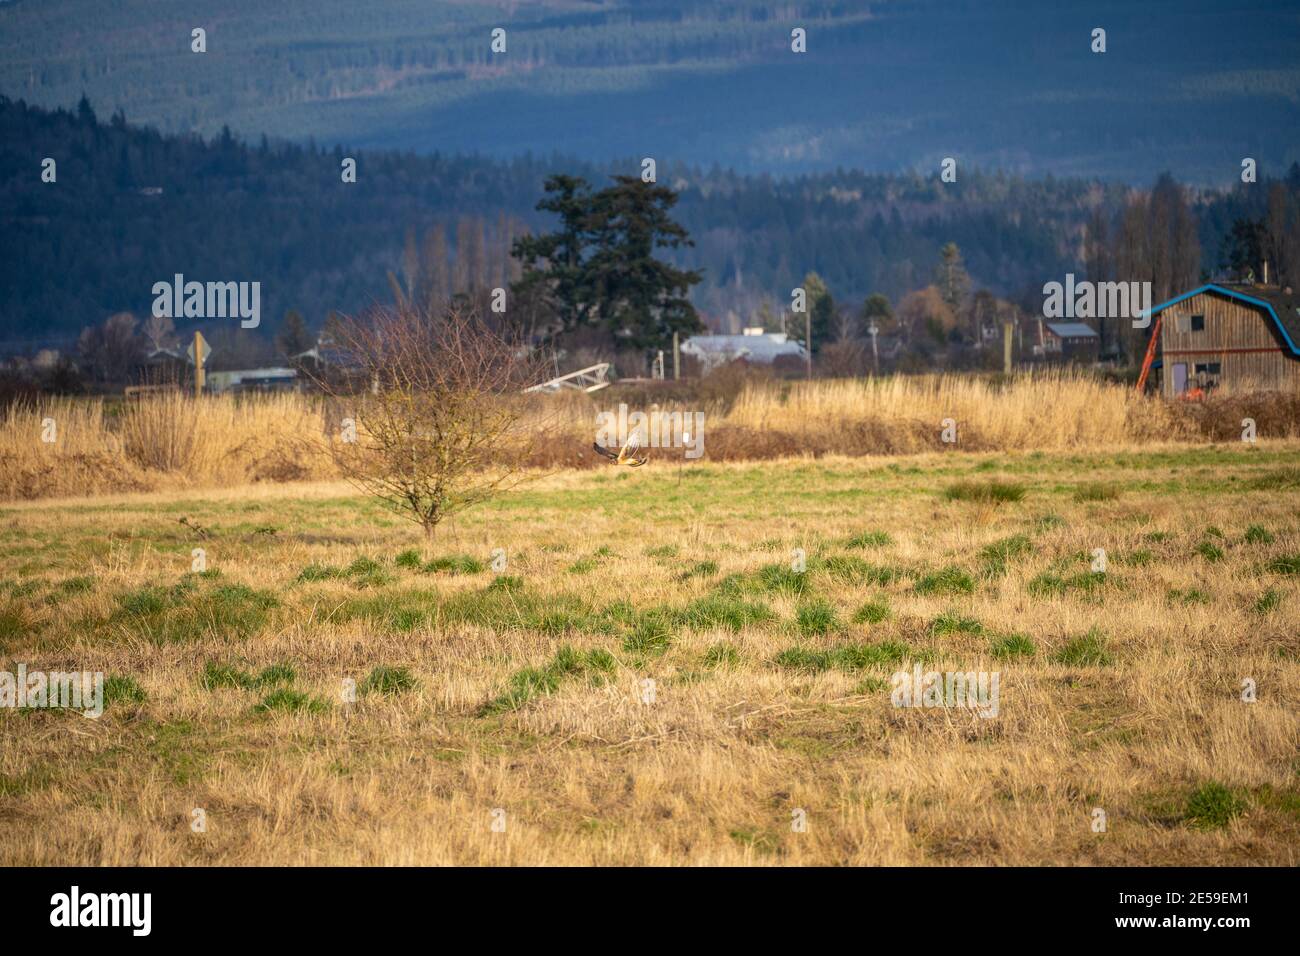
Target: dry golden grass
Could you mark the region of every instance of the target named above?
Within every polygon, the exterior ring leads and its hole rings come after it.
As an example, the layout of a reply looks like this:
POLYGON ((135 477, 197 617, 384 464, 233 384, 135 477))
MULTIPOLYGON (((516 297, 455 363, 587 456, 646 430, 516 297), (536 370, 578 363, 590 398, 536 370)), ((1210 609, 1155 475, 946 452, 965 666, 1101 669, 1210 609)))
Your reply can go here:
POLYGON ((1282 559, 1300 554, 1298 444, 1265 441, 1254 447, 1162 446, 1130 451, 850 458, 559 473, 458 519, 423 557, 506 553, 519 590, 492 590, 492 570, 420 571, 398 554, 422 546, 419 531, 335 483, 272 485, 17 504, 0 508, 0 667, 97 670, 136 681, 145 699, 120 694, 98 721, 51 711, 0 711, 0 864, 834 864, 1278 864, 1300 863, 1300 789, 1297 785, 1300 578, 1282 559), (780 653, 891 642, 935 670, 999 670, 1000 716, 891 707, 887 681, 895 665, 803 671, 780 665, 780 653), (203 687, 206 665, 231 665, 253 676, 284 663, 297 672, 289 687, 319 701, 319 710, 257 712, 270 688, 203 687), (493 709, 524 668, 546 669, 566 645, 609 662, 493 709), (407 669, 417 686, 344 704, 339 688, 382 667, 407 669), (952 565, 971 575, 971 593, 923 593, 926 575, 952 565), (1020 501, 953 500, 944 493, 957 484, 1020 488, 1020 501), (708 603, 762 605, 773 617, 729 627, 708 603), (820 601, 835 611, 833 634, 800 633, 798 614, 820 601), (1033 639, 1031 656, 995 658, 994 644, 1013 631, 1033 639), (935 629, 945 612, 980 621, 981 633, 935 629), (855 625, 854 611, 872 600, 888 604, 888 619, 855 625), (1070 649, 1089 632, 1100 636, 1101 664, 1070 649), (1197 794, 1227 794, 1222 816, 1199 812, 1197 794), (1111 567, 1103 580, 1089 574, 1091 550, 1106 548, 1111 567), (803 579, 784 574, 795 547, 811 562, 803 579), (209 575, 190 574, 192 548, 206 549, 209 575), (1244 677, 1258 683, 1258 702, 1240 700, 1244 677), (190 831, 192 809, 206 810, 207 832, 190 831), (1092 831, 1095 807, 1107 812, 1107 833, 1092 831), (807 832, 791 830, 793 810, 807 811, 807 832), (654 704, 642 703, 647 678, 656 682, 654 704), (505 832, 493 832, 493 810, 504 810, 505 832))
MULTIPOLYGON (((967 376, 903 376, 882 379, 783 383, 762 379, 722 387, 711 379, 682 386, 662 409, 705 413, 704 456, 713 461, 757 460, 796 456, 909 454, 947 448, 941 436, 946 420, 955 423, 958 447, 966 451, 1099 450, 1131 447, 1152 442, 1238 439, 1243 416, 1255 418, 1261 438, 1300 437, 1300 398, 1290 395, 1231 396, 1199 406, 1140 398, 1129 388, 1070 373, 1023 374, 1004 384, 967 376)), ((212 487, 338 477, 325 444, 343 413, 342 405, 329 416, 320 399, 301 395, 191 398, 178 394, 104 405, 102 400, 52 399, 39 407, 13 406, 0 416, 0 501, 85 494, 212 487), (56 425, 55 442, 41 441, 46 418, 56 425)), ((602 461, 590 452, 598 411, 615 409, 627 391, 612 389, 591 395, 568 393, 545 398, 523 428, 550 436, 530 464, 540 468, 593 467, 602 461)), ((630 409, 648 411, 649 402, 634 402, 630 409)))
POLYGON ((318 440, 324 428, 321 408, 295 394, 255 397, 243 402, 229 397, 209 397, 197 402, 184 394, 167 394, 106 405, 102 399, 49 399, 39 406, 18 405, 7 409, 0 422, 0 500, 171 488, 217 487, 256 482, 334 477, 332 467, 318 440))

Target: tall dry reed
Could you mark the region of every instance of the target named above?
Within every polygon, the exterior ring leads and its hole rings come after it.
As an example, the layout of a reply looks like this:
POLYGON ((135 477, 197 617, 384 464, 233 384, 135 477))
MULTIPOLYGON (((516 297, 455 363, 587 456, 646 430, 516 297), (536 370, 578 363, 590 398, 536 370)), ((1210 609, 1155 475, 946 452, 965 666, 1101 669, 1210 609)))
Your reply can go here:
MULTIPOLYGON (((1173 403, 1137 395, 1131 388, 1068 372, 1048 372, 1002 381, 952 375, 802 382, 756 380, 735 391, 730 401, 701 387, 698 400, 686 399, 688 383, 678 383, 677 398, 663 401, 663 411, 703 411, 706 415, 705 459, 730 460, 829 454, 904 454, 945 447, 941 437, 946 420, 953 422, 961 451, 1003 451, 1120 448, 1159 442, 1232 440, 1244 416, 1257 420, 1262 440, 1300 437, 1300 402, 1295 395, 1236 395, 1201 403, 1173 403)), ((338 477, 322 438, 340 414, 316 397, 293 393, 196 399, 179 393, 108 403, 101 399, 57 399, 11 406, 0 413, 0 500, 338 477)), ((617 388, 592 394, 570 393, 538 397, 535 416, 520 426, 546 434, 545 454, 529 464, 550 468, 590 467, 603 461, 590 452, 598 412, 618 407, 617 388)))

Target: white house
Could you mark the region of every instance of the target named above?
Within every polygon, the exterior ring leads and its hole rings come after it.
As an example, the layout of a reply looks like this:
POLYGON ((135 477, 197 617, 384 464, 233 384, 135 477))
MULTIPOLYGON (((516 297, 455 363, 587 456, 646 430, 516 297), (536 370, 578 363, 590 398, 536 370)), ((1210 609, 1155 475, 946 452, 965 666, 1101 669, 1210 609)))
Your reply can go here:
POLYGON ((759 329, 746 329, 742 335, 731 334, 696 336, 687 339, 680 347, 681 354, 696 357, 707 372, 720 365, 740 360, 753 364, 771 365, 779 358, 787 356, 801 361, 805 358, 805 349, 800 343, 789 340, 785 333, 766 333, 759 329))

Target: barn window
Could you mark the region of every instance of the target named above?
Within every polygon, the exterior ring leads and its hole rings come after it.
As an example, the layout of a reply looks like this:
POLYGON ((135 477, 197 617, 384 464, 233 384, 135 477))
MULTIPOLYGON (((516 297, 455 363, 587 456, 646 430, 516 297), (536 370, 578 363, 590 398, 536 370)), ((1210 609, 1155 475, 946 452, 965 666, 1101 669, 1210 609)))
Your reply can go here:
POLYGON ((1204 331, 1205 327, 1205 316, 1202 314, 1195 314, 1190 317, 1191 329, 1192 332, 1204 331))
POLYGON ((1195 365, 1194 372, 1198 374, 1203 373, 1216 376, 1221 374, 1221 363, 1215 362, 1213 363, 1199 363, 1195 365))
POLYGON ((1175 331, 1178 333, 1186 333, 1189 328, 1189 320, 1187 315, 1178 314, 1175 318, 1175 331))

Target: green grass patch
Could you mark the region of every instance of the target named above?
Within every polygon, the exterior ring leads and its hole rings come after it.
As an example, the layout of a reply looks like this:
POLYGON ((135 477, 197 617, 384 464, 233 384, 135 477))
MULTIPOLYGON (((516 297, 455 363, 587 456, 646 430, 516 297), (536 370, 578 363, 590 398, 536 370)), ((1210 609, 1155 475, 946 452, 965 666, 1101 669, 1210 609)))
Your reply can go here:
POLYGON ((373 694, 384 696, 392 696, 415 688, 419 684, 407 667, 390 667, 381 665, 374 667, 357 689, 362 695, 373 694))
POLYGON ((653 609, 638 615, 623 638, 623 648, 630 653, 651 654, 659 654, 665 652, 671 645, 674 639, 672 620, 669 615, 653 609))
POLYGON ((1063 575, 1051 572, 1044 572, 1031 579, 1027 586, 1028 594, 1037 597, 1063 597, 1071 593, 1090 595, 1096 594, 1104 587, 1108 579, 1107 574, 1100 572, 1084 572, 1072 575, 1063 575))
POLYGON ((1118 552, 1114 554, 1112 560, 1116 563, 1124 566, 1143 567, 1151 564, 1154 559, 1154 554, 1149 549, 1139 548, 1130 551, 1118 552))
POLYGON ((291 684, 297 679, 296 671, 291 665, 282 663, 270 665, 255 675, 231 665, 208 661, 199 679, 200 684, 204 689, 211 690, 222 688, 259 689, 291 684))
POLYGON ((1248 804, 1232 790, 1220 783, 1211 781, 1204 784, 1188 795, 1183 814, 1184 818, 1193 828, 1205 830, 1221 829, 1227 826, 1232 820, 1246 812, 1248 804))
POLYGON ((501 713, 518 708, 536 697, 553 694, 564 683, 583 679, 594 684, 602 683, 606 677, 614 672, 617 664, 612 655, 603 650, 580 651, 566 645, 558 650, 552 660, 540 667, 522 669, 511 676, 506 691, 484 705, 479 711, 482 716, 501 713))
POLYGON ((34 630, 34 625, 28 612, 22 605, 15 602, 10 602, 0 607, 0 643, 18 639, 25 636, 34 630))
POLYGON ((1281 593, 1274 589, 1268 589, 1255 601, 1252 607, 1253 613, 1263 616, 1271 613, 1281 607, 1282 599, 1281 593))
POLYGON ((1247 487, 1254 490, 1278 490, 1300 488, 1300 468, 1287 468, 1263 474, 1252 479, 1247 483, 1247 487))
POLYGON ((677 576, 678 581, 685 581, 699 577, 707 577, 717 574, 719 570, 719 566, 717 562, 709 560, 705 561, 695 562, 677 576))
POLYGON ((328 710, 328 703, 322 698, 288 688, 278 688, 267 695, 252 708, 256 713, 303 713, 318 714, 328 710))
POLYGON ((872 564, 856 556, 842 555, 833 555, 818 563, 819 567, 825 570, 836 581, 847 584, 885 586, 902 578, 902 572, 891 567, 872 564))
POLYGON ((1172 589, 1167 593, 1167 598, 1170 603, 1186 605, 1207 605, 1212 603, 1210 596, 1205 592, 1197 588, 1189 588, 1187 589, 1172 589))
POLYGON ((775 619, 775 615, 766 605, 739 597, 721 593, 706 596, 688 605, 677 613, 677 620, 680 625, 699 630, 722 628, 736 632, 750 626, 766 623, 775 619))
POLYGON ((763 856, 770 856, 779 853, 781 847, 780 838, 771 831, 752 827, 735 828, 729 832, 730 838, 739 845, 746 847, 763 856))
POLYGON ((776 665, 785 669, 807 672, 820 672, 834 669, 852 671, 896 665, 915 655, 906 644, 895 641, 883 641, 875 644, 852 643, 826 649, 818 649, 796 646, 779 652, 773 660, 776 665))
POLYGON ((1032 542, 1027 535, 1017 534, 991 543, 982 548, 979 554, 984 566, 983 573, 988 577, 996 577, 1005 574, 1009 564, 1017 559, 1033 553, 1034 549, 1032 542))
POLYGON ((730 668, 738 666, 741 661, 741 655, 739 651, 734 645, 724 642, 719 642, 710 646, 703 655, 702 662, 705 667, 712 668, 730 668))
POLYGON ((1117 500, 1120 496, 1120 489, 1115 485, 1109 483, 1093 482, 1076 487, 1073 497, 1076 502, 1095 502, 1117 500))
POLYGON ((1252 524, 1246 530, 1244 536, 1245 543, 1252 544, 1272 544, 1275 540, 1274 535, 1267 530, 1264 526, 1257 524, 1252 524))
POLYGON ((345 576, 345 572, 338 567, 313 563, 303 568, 297 578, 297 582, 313 582, 340 578, 345 576))
POLYGON ((349 576, 361 576, 373 574, 377 572, 382 572, 383 566, 379 561, 367 556, 357 556, 348 566, 344 572, 349 576))
POLYGON ((1106 666, 1112 663, 1112 658, 1107 649, 1105 638, 1095 627, 1086 634, 1069 641, 1051 656, 1052 663, 1075 667, 1106 666))
POLYGON ((864 603, 854 613, 851 619, 854 624, 878 624, 888 619, 891 613, 888 603, 883 600, 875 600, 864 603))
POLYGON ((991 642, 991 655, 998 659, 1013 659, 1021 657, 1032 657, 1036 652, 1036 645, 1029 636, 1017 633, 1000 635, 991 642))
POLYGON ((147 694, 131 676, 109 676, 104 680, 103 701, 105 707, 117 704, 143 704, 147 699, 147 694))
POLYGON ((848 538, 845 542, 846 547, 861 549, 867 549, 887 547, 893 544, 891 536, 884 531, 870 530, 857 533, 848 538))
POLYGON ((775 593, 784 593, 802 595, 809 590, 809 576, 807 572, 799 572, 784 564, 771 564, 760 567, 756 575, 756 583, 760 590, 775 593))
POLYGON ((954 566, 950 566, 925 574, 914 584, 913 589, 917 594, 928 595, 948 595, 971 594, 975 589, 974 579, 966 571, 954 566))
POLYGON ((461 591, 440 600, 436 592, 412 591, 397 592, 349 602, 337 611, 339 620, 368 619, 384 622, 394 630, 405 631, 428 625, 471 625, 499 631, 511 629, 534 630, 553 636, 575 633, 590 634, 611 634, 616 632, 618 623, 607 612, 576 596, 565 594, 541 596, 507 587, 494 587, 490 584, 480 591, 461 591))
POLYGON ((197 585, 192 576, 171 587, 153 586, 119 596, 117 600, 119 607, 109 620, 113 623, 124 625, 135 634, 157 644, 189 643, 211 636, 221 640, 243 640, 259 632, 268 622, 271 611, 281 604, 272 592, 253 589, 241 584, 197 585))
POLYGON ((423 559, 421 553, 415 549, 408 549, 399 553, 394 560, 394 565, 410 570, 419 570, 423 564, 423 559))
POLYGON ((1220 562, 1224 560, 1225 554, 1224 550, 1218 545, 1211 541, 1207 540, 1202 542, 1195 548, 1196 553, 1209 562, 1214 563, 1220 562))
POLYGON ((990 479, 988 480, 962 480, 948 487, 943 494, 948 500, 984 503, 1010 503, 1022 501, 1027 493, 1027 488, 1023 483, 990 479))
POLYGON ((1273 573, 1290 576, 1300 574, 1300 553, 1279 556, 1267 564, 1267 570, 1273 573))
POLYGON ((486 570, 486 565, 481 561, 469 555, 459 554, 461 555, 446 555, 433 559, 424 565, 422 570, 427 573, 448 573, 454 575, 468 575, 479 574, 486 570))
POLYGON ((815 636, 828 635, 839 631, 841 627, 836 610, 830 603, 822 599, 816 599, 802 604, 797 608, 795 624, 799 633, 805 636, 815 636))
POLYGON ((962 615, 958 612, 950 610, 943 613, 930 624, 930 633, 936 636, 955 634, 982 634, 984 629, 982 623, 975 618, 962 615))

